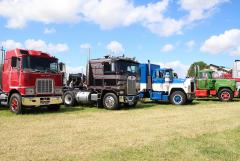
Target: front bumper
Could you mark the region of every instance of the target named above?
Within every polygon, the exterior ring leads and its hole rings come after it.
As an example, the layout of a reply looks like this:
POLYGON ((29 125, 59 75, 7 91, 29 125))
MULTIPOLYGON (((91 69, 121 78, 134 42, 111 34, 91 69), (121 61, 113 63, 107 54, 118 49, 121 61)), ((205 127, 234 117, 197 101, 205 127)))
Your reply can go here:
POLYGON ((189 100, 193 100, 195 97, 195 93, 187 93, 187 99, 189 100))
POLYGON ((22 97, 22 105, 27 106, 37 106, 50 105, 61 104, 62 102, 62 97, 60 96, 54 96, 50 97, 22 97))
POLYGON ((137 100, 138 102, 139 97, 137 96, 119 96, 119 102, 122 103, 127 103, 131 105, 133 105, 137 100))

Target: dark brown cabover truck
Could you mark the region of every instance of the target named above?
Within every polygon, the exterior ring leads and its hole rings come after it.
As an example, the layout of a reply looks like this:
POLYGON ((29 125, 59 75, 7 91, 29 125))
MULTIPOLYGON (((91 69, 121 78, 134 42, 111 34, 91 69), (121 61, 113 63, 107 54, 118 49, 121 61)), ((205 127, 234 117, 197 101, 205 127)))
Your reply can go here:
POLYGON ((118 109, 122 103, 124 106, 135 106, 138 100, 139 80, 139 63, 133 58, 128 58, 124 56, 119 57, 107 56, 103 57, 105 58, 92 59, 88 62, 86 76, 86 81, 83 79, 80 80, 83 82, 78 82, 79 86, 72 86, 71 84, 74 84, 74 79, 69 83, 70 85, 64 90, 63 100, 65 105, 72 106, 77 103, 82 104, 96 103, 98 106, 102 106, 107 109, 111 110, 118 109))

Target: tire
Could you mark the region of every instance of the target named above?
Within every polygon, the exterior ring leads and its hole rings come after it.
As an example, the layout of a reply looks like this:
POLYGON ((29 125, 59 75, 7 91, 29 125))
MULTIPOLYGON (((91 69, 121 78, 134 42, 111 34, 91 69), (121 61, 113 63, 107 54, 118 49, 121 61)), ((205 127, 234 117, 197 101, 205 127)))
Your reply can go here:
POLYGON ((223 89, 218 92, 218 96, 219 100, 225 102, 232 101, 233 99, 233 92, 229 89, 225 88, 223 89))
POLYGON ((114 93, 106 93, 103 98, 103 104, 104 108, 108 109, 109 110, 117 110, 119 107, 119 101, 117 97, 114 93))
POLYGON ((173 92, 170 96, 170 102, 174 105, 181 105, 186 104, 187 100, 185 93, 181 91, 177 91, 173 92))
POLYGON ((17 94, 19 93, 15 93, 13 94, 12 94, 9 101, 9 105, 10 111, 16 114, 22 114, 23 110, 21 95, 17 94))
POLYGON ((69 106, 74 106, 76 103, 75 96, 74 92, 70 91, 68 91, 64 93, 63 98, 64 105, 69 106))
POLYGON ((51 105, 47 106, 48 110, 51 111, 59 111, 60 109, 60 105, 56 104, 58 105, 51 105))

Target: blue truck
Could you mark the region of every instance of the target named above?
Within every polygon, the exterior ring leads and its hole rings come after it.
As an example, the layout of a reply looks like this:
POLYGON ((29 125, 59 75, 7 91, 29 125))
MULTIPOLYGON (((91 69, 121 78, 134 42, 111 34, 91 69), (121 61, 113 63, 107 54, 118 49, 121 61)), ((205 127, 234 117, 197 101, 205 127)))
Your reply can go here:
POLYGON ((160 65, 152 64, 151 65, 149 60, 148 63, 139 65, 140 77, 140 90, 139 97, 143 100, 147 98, 153 101, 162 101, 169 102, 175 105, 182 105, 188 103, 192 103, 193 100, 195 96, 195 83, 194 79, 190 78, 180 79, 174 74, 172 69, 170 68, 161 68, 160 65))

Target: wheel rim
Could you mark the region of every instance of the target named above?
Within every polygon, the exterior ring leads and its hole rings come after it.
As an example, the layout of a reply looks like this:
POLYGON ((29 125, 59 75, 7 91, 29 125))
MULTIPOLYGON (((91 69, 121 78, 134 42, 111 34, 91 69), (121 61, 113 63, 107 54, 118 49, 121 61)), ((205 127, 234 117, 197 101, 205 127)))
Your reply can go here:
POLYGON ((175 95, 173 99, 174 103, 176 104, 180 104, 182 101, 182 96, 180 95, 175 95))
POLYGON ((18 108, 18 104, 19 106, 18 100, 15 98, 13 98, 11 102, 11 107, 12 111, 16 111, 18 108))
POLYGON ((71 105, 72 100, 72 96, 70 94, 66 94, 68 95, 65 95, 65 99, 64 100, 65 104, 69 105, 70 103, 71 105))
POLYGON ((230 93, 225 91, 226 92, 222 92, 221 95, 221 97, 222 99, 227 101, 228 100, 230 99, 230 93))
POLYGON ((105 104, 107 108, 113 108, 115 104, 115 101, 113 97, 112 96, 108 96, 105 100, 105 104))

